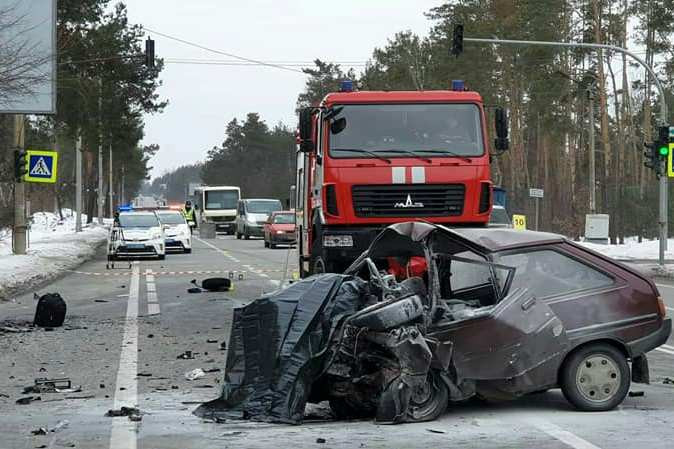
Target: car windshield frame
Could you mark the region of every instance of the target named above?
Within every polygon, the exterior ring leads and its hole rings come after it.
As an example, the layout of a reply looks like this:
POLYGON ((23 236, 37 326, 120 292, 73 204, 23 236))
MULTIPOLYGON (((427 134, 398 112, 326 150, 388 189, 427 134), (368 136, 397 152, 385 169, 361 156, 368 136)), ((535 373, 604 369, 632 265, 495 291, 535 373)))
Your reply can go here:
POLYGON ((122 228, 144 228, 148 229, 154 227, 159 227, 160 223, 159 218, 154 214, 120 214, 118 219, 119 223, 122 228), (155 220, 151 223, 149 222, 153 219, 155 220), (127 220, 132 219, 129 221, 127 220), (133 220, 138 219, 140 220, 133 220))
POLYGON ((275 200, 248 200, 246 203, 246 212, 252 214, 270 214, 277 211, 282 209, 281 201, 275 200), (264 210, 257 209, 253 210, 252 207, 254 205, 259 206, 264 205, 269 205, 270 209, 262 209, 264 210), (275 209, 272 207, 278 207, 275 209))
POLYGON ((240 199, 240 195, 238 190, 232 189, 226 190, 203 190, 204 200, 204 210, 235 210, 240 199), (223 200, 218 199, 217 202, 209 198, 210 194, 217 195, 234 194, 234 199, 230 201, 232 204, 224 202, 230 200, 228 197, 223 200), (223 207, 210 207, 215 204, 223 207))
POLYGON ((186 224, 185 217, 179 212, 163 212, 161 213, 157 213, 159 220, 162 224, 171 225, 175 225, 186 224), (176 219, 169 221, 165 221, 164 217, 176 217, 176 219))
POLYGON ((273 216, 272 220, 272 224, 290 224, 295 225, 296 223, 296 219, 295 214, 288 213, 284 213, 282 214, 277 214, 273 216), (290 217, 292 221, 288 222, 278 221, 276 220, 281 217, 290 217))
MULTIPOLYGON (((417 158, 421 157, 432 158, 477 158, 485 156, 488 151, 483 133, 483 119, 481 110, 477 103, 467 102, 439 102, 429 103, 419 102, 410 103, 362 104, 361 103, 332 105, 333 110, 339 110, 330 120, 325 127, 328 138, 327 153, 330 158, 337 159, 373 158, 373 153, 380 157, 387 158, 417 158), (356 108, 372 108, 371 114, 382 115, 385 111, 389 114, 404 114, 400 109, 406 107, 426 108, 428 110, 416 113, 417 117, 407 118, 407 129, 411 132, 404 136, 418 140, 417 142, 380 142, 370 145, 357 144, 353 142, 337 143, 342 138, 338 137, 348 131, 348 121, 345 129, 335 135, 331 130, 331 124, 338 120, 356 108), (440 132, 451 132, 443 127, 443 120, 447 122, 450 118, 441 114, 442 108, 458 108, 471 109, 471 114, 460 118, 464 121, 474 121, 475 142, 461 144, 448 142, 440 145, 435 142, 423 142, 430 139, 430 128, 427 133, 419 130, 419 123, 429 123, 428 117, 440 117, 435 120, 436 139, 440 132), (474 145, 470 152, 462 145, 474 145), (395 108, 388 113, 385 108, 395 108), (333 149, 333 145, 341 145, 333 149)), ((380 120, 380 125, 385 122, 386 131, 392 131, 403 127, 390 124, 391 120, 380 120)), ((382 141, 387 136, 381 135, 375 137, 382 141)), ((373 121, 369 121, 369 129, 374 128, 373 121)), ((464 133, 466 129, 459 126, 458 131, 464 133)), ((356 123, 366 122, 360 118, 356 123)), ((369 136, 360 136, 361 140, 369 136)))

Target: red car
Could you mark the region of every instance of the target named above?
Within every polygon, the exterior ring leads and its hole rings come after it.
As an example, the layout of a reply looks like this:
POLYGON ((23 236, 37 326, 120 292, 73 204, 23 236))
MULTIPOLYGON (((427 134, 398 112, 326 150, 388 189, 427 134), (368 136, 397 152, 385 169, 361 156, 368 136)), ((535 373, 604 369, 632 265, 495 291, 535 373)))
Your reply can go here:
POLYGON ((279 244, 286 244, 291 245, 296 242, 296 230, 295 213, 291 211, 278 211, 272 213, 272 214, 264 226, 264 244, 265 248, 275 248, 279 244))

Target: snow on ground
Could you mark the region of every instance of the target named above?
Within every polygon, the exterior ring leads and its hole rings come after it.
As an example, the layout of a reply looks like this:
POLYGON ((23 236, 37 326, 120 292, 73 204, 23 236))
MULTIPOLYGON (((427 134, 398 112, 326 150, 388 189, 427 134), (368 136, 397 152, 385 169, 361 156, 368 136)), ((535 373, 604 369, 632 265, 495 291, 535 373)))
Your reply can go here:
MULTIPOLYGON (((97 246, 104 242, 107 237, 107 227, 86 225, 86 216, 82 215, 83 231, 75 234, 75 218, 73 212, 67 208, 63 210, 64 220, 55 214, 47 212, 38 212, 34 214, 29 234, 29 246, 27 255, 18 256, 12 254, 12 241, 11 232, 0 235, 0 300, 5 299, 15 291, 35 285, 57 276, 65 270, 74 268, 95 254, 97 246)), ((105 220, 105 224, 109 224, 109 220, 105 220)))
MULTIPOLYGON (((659 252, 659 242, 657 239, 653 240, 644 240, 639 244, 637 237, 625 238, 625 244, 619 245, 606 245, 584 242, 580 242, 581 245, 615 259, 626 260, 648 260, 657 261, 659 252)), ((668 239, 668 249, 665 253, 665 259, 670 260, 674 259, 674 239, 668 239)))

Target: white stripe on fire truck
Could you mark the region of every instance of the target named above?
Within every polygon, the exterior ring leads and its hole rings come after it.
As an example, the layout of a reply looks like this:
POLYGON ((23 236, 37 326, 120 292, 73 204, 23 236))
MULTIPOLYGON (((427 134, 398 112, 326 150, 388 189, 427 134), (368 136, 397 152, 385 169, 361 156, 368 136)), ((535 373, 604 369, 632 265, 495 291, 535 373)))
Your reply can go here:
POLYGON ((392 167, 392 184, 405 184, 406 182, 405 167, 392 167))
POLYGON ((421 166, 417 167, 412 167, 411 171, 412 179, 412 183, 415 184, 424 184, 426 183, 425 176, 425 167, 421 166))

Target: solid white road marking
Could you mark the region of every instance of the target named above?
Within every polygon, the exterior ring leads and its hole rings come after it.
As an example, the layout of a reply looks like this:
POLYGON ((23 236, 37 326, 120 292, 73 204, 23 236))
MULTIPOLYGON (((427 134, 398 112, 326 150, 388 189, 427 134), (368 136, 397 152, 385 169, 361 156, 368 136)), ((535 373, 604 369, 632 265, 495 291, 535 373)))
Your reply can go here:
POLYGON ((155 279, 153 273, 151 269, 146 269, 146 283, 147 293, 148 311, 148 315, 155 315, 160 313, 160 308, 157 294, 156 289, 155 279))
MULTIPOLYGON (((122 341, 122 345, 116 382, 113 408, 118 409, 123 406, 132 407, 137 407, 137 380, 138 348, 138 306, 140 279, 140 273, 138 262, 135 262, 132 270, 126 316, 122 341)), ((137 423, 124 418, 113 418, 110 439, 110 449, 135 449, 137 445, 137 423)))
POLYGON ((600 449, 599 447, 581 438, 574 434, 559 427, 544 419, 533 418, 529 420, 535 427, 547 434, 575 449, 600 449))
POLYGON ((674 346, 669 345, 665 344, 661 345, 661 347, 663 347, 667 349, 674 350, 674 346))

